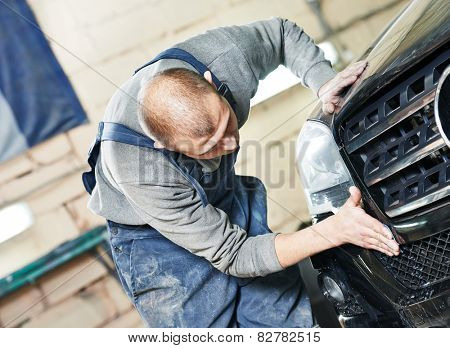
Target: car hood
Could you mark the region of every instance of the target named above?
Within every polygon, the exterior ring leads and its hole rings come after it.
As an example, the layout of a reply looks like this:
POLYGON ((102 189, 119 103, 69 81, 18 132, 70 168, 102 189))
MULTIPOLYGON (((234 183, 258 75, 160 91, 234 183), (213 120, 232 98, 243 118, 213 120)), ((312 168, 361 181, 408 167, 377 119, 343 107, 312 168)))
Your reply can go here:
POLYGON ((368 66, 360 77, 344 95, 341 111, 332 117, 325 115, 321 112, 321 103, 318 104, 311 115, 310 119, 317 119, 331 126, 332 121, 354 112, 359 107, 370 97, 395 78, 400 73, 420 60, 438 47, 448 43, 450 35, 450 2, 446 0, 416 0, 407 6, 388 26, 358 60, 368 60, 368 66))

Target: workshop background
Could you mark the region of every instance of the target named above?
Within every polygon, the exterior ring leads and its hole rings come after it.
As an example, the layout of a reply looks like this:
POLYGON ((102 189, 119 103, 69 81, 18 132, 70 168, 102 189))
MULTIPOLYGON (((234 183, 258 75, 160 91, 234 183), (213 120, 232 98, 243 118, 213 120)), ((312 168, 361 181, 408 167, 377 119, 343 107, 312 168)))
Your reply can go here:
MULTIPOLYGON (((339 70, 360 55, 389 22, 407 5, 408 1, 390 0, 277 0, 193 0, 189 1, 165 0, 28 0, 29 4, 56 57, 69 79, 90 122, 55 136, 0 165, 0 208, 5 209, 18 203, 32 212, 33 225, 19 234, 0 243, 0 327, 142 327, 142 323, 114 276, 113 265, 105 248, 103 227, 104 220, 86 209, 88 197, 82 185, 81 174, 86 168, 86 155, 108 100, 118 86, 128 78, 134 70, 162 50, 180 41, 213 27, 245 23, 277 16, 293 20, 318 42, 322 42, 334 52, 335 68, 339 70)), ((293 144, 304 121, 314 104, 313 93, 297 84, 279 93, 254 105, 247 123, 241 130, 242 142, 260 143, 239 156, 236 168, 238 173, 259 176, 268 186, 269 225, 275 231, 294 232, 301 222, 308 220, 307 209, 294 164, 293 144)), ((0 10, 5 11, 4 4, 0 0, 0 10)))

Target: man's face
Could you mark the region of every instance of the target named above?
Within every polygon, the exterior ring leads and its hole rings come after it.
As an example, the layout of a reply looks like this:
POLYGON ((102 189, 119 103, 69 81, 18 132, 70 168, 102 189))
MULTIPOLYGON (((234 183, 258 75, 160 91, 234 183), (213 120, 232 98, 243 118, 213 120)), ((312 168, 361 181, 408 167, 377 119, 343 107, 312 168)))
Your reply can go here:
POLYGON ((223 96, 219 96, 211 93, 212 94, 204 97, 210 99, 208 102, 211 107, 211 116, 215 127, 215 131, 211 137, 201 137, 193 139, 178 139, 175 150, 195 159, 210 159, 231 153, 237 149, 239 145, 239 134, 237 118, 232 108, 228 102, 223 96))

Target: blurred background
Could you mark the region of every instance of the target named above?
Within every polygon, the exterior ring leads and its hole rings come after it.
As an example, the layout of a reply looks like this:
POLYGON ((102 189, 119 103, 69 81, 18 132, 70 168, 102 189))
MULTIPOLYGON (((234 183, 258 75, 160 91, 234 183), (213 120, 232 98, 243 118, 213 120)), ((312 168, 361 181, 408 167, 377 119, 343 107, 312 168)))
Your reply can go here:
MULTIPOLYGON (((319 43, 336 69, 340 70, 358 57, 408 2, 403 0, 195 0, 189 1, 165 0, 0 0, 0 174, 0 327, 139 327, 143 324, 117 282, 105 239, 104 220, 86 209, 88 197, 81 182, 81 174, 86 168, 86 155, 108 100, 117 88, 130 77, 135 69, 169 46, 213 27, 244 24, 257 20, 278 16, 294 21, 319 43)), ((253 100, 249 120, 241 130, 242 141, 257 145, 248 147, 239 157, 236 172, 260 177, 267 185, 270 227, 274 230, 288 233, 296 230, 301 223, 310 220, 294 164, 294 146, 299 130, 315 103, 315 97, 311 91, 298 85, 297 79, 281 67, 261 83, 260 90, 253 100)))

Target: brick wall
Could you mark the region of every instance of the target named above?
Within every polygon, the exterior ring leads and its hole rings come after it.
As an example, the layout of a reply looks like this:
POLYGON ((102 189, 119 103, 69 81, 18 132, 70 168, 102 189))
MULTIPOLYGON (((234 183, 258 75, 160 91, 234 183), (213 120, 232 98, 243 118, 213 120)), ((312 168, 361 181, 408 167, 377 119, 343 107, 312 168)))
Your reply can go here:
MULTIPOLYGON (((315 38, 322 38, 325 34, 304 0, 197 0, 188 2, 172 0, 98 0, 94 2, 86 0, 28 0, 56 55, 69 77, 92 123, 82 126, 55 137, 0 166, 0 206, 17 201, 27 201, 34 212, 36 221, 32 228, 0 245, 0 276, 4 276, 43 255, 61 243, 78 236, 88 229, 104 223, 102 219, 90 213, 86 208, 87 197, 79 176, 85 168, 85 156, 108 99, 117 87, 127 79, 135 68, 168 46, 212 27, 233 24, 239 24, 275 16, 285 17, 295 21, 315 38)), ((0 325, 34 327, 133 327, 143 325, 139 317, 126 298, 119 285, 102 264, 92 256, 83 255, 43 277, 35 284, 26 287, 0 300, 0 325)), ((269 222, 274 231, 293 232, 301 220, 308 218, 298 177, 292 167, 294 157, 292 145, 315 97, 309 91, 299 87, 294 87, 253 108, 248 122, 242 129, 242 140, 253 141, 260 146, 251 146, 241 155, 237 164, 237 172, 260 176, 268 185, 269 222)), ((391 0, 324 0, 322 3, 326 18, 332 27, 340 31, 331 39, 348 60, 358 56, 376 35, 407 2, 391 0)))

